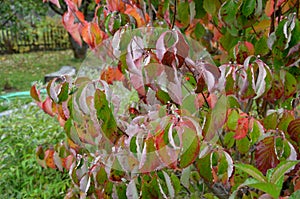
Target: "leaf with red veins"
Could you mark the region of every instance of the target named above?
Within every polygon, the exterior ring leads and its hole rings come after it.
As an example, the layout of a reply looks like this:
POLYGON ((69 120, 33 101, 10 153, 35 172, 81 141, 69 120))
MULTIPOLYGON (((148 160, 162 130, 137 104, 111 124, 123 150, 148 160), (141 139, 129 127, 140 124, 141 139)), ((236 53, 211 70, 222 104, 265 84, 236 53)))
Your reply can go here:
POLYGON ((249 119, 247 118, 239 118, 237 123, 237 127, 235 131, 235 136, 233 137, 237 140, 244 138, 248 134, 249 126, 249 119))
POLYGON ((283 83, 278 75, 274 74, 272 84, 272 86, 264 97, 268 102, 273 103, 275 102, 283 96, 284 92, 284 87, 283 83))
POLYGON ((82 46, 82 42, 80 34, 80 30, 82 25, 79 23, 75 23, 75 17, 69 6, 68 11, 69 12, 64 13, 63 18, 62 16, 62 21, 65 28, 70 34, 77 43, 81 46, 82 46))
POLYGON ((266 174, 267 170, 271 168, 275 168, 279 163, 279 161, 275 151, 275 137, 266 137, 257 144, 255 148, 255 157, 256 167, 264 174, 266 174))
POLYGON ((300 146, 300 132, 299 134, 300 130, 300 118, 296 119, 290 122, 288 126, 287 131, 290 136, 291 139, 296 142, 297 145, 300 146))

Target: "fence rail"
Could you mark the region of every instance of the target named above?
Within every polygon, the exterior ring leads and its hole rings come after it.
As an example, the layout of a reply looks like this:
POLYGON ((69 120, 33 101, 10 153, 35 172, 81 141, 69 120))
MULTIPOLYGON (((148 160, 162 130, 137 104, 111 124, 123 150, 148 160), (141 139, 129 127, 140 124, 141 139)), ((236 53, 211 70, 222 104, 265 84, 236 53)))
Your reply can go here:
POLYGON ((55 26, 48 26, 46 27, 32 28, 28 29, 24 29, 16 31, 9 29, 0 30, 0 54, 5 54, 20 53, 37 51, 44 50, 64 50, 70 48, 70 43, 68 38, 68 34, 63 27, 55 26))

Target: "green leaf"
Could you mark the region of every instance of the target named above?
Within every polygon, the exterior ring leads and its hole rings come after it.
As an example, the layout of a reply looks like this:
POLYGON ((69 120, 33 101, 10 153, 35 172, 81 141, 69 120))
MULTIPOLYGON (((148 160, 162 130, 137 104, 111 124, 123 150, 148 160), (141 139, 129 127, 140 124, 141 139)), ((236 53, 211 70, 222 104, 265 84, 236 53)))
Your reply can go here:
POLYGON ((187 167, 183 169, 180 179, 181 184, 186 188, 189 188, 190 184, 190 179, 191 167, 187 167))
POLYGON ((205 29, 202 24, 198 23, 197 23, 195 27, 195 35, 197 39, 200 39, 205 33, 205 29))
POLYGON ((159 101, 163 104, 166 104, 171 101, 171 99, 168 93, 163 91, 164 90, 158 89, 157 93, 156 91, 156 96, 159 101))
POLYGON ((142 199, 148 199, 157 198, 161 198, 160 195, 159 186, 157 181, 157 177, 152 176, 144 175, 142 181, 142 183, 141 190, 143 194, 142 195, 142 199))
POLYGON ((289 198, 290 199, 299 199, 300 197, 300 190, 297 190, 297 191, 291 194, 289 198))
POLYGON ((232 36, 228 31, 220 38, 220 42, 223 48, 227 51, 228 51, 238 43, 239 39, 240 38, 232 36))
POLYGON ((269 50, 267 43, 267 38, 266 36, 262 36, 255 44, 255 53, 258 55, 264 56, 264 55, 268 54, 269 50))
POLYGON ((175 191, 173 185, 172 185, 170 176, 164 171, 162 171, 164 176, 165 180, 168 190, 170 197, 173 198, 175 197, 175 191))
POLYGON ((270 180, 271 183, 277 184, 281 178, 286 173, 293 167, 298 163, 300 162, 300 161, 283 161, 275 167, 274 171, 270 180))
POLYGON ((220 16, 225 23, 228 24, 233 27, 234 24, 236 20, 236 16, 239 10, 239 7, 241 2, 238 2, 234 0, 229 0, 224 4, 223 4, 220 10, 220 16))
POLYGON ((288 127, 289 123, 295 119, 294 113, 290 111, 284 111, 280 120, 280 121, 277 126, 278 129, 284 131, 282 132, 287 132, 288 127))
POLYGON ((179 192, 180 192, 182 187, 181 188, 181 184, 180 181, 176 175, 172 172, 170 177, 171 179, 172 184, 174 188, 176 196, 179 192))
POLYGON ((200 175, 205 181, 212 182, 213 178, 211 170, 211 153, 208 153, 208 154, 204 156, 204 157, 197 160, 196 163, 196 167, 198 170, 200 175))
POLYGON ((235 139, 234 138, 235 132, 229 132, 225 134, 224 139, 224 144, 225 144, 227 149, 231 148, 231 146, 232 148, 235 142, 235 139))
POLYGON ((183 168, 187 167, 188 166, 194 162, 197 157, 199 153, 200 148, 199 139, 197 135, 196 131, 190 128, 184 128, 184 131, 182 135, 182 141, 183 139, 182 148, 182 152, 180 158, 180 167, 183 168))
POLYGON ((217 132, 224 124, 226 119, 227 109, 227 97, 223 95, 221 96, 220 96, 214 108, 212 109, 211 114, 208 114, 207 117, 207 121, 203 130, 203 134, 205 138, 206 141, 212 141, 215 137, 217 132))
POLYGON ((67 100, 69 95, 68 96, 69 88, 69 84, 68 82, 64 82, 61 86, 60 93, 59 91, 58 98, 58 103, 60 103, 67 100))
POLYGON ((217 7, 215 6, 219 5, 219 2, 216 0, 204 0, 203 3, 203 7, 206 11, 208 13, 212 15, 214 15, 216 13, 217 7))
POLYGON ((264 118, 263 121, 264 127, 266 130, 271 129, 276 129, 278 116, 276 112, 272 113, 264 118))
POLYGON ((271 183, 256 183, 254 184, 248 184, 249 187, 250 185, 250 187, 258 189, 264 192, 269 194, 274 198, 278 198, 280 194, 281 188, 278 188, 275 184, 271 183))
POLYGON ((116 189, 118 197, 118 199, 127 199, 126 194, 126 187, 127 189, 126 184, 121 183, 119 184, 115 184, 116 189))
POLYGON ((229 130, 234 131, 236 129, 239 117, 239 113, 236 111, 238 110, 232 109, 233 110, 229 113, 227 121, 227 126, 229 130))
POLYGON ((293 96, 297 89, 297 81, 293 75, 286 71, 285 79, 284 84, 284 95, 286 99, 293 96))
POLYGON ((183 2, 179 4, 178 7, 178 16, 180 21, 186 25, 189 23, 189 3, 187 2, 183 2))
POLYGON ((195 7, 196 13, 195 18, 199 19, 205 16, 206 12, 203 7, 203 0, 197 0, 193 1, 195 2, 195 7))
POLYGON ((104 135, 112 142, 115 143, 122 134, 118 131, 117 124, 112 112, 108 104, 105 93, 102 91, 98 89, 95 91, 94 100, 94 105, 97 113, 97 117, 102 123, 101 127, 104 135))
POLYGON ((243 1, 242 10, 242 14, 246 17, 250 16, 253 12, 256 6, 256 0, 245 0, 243 1))
POLYGON ((245 172, 257 180, 261 182, 267 182, 267 179, 266 178, 258 169, 251 165, 247 164, 235 164, 234 166, 238 169, 239 169, 245 172))
POLYGON ((241 154, 245 154, 249 152, 250 146, 250 142, 248 138, 249 137, 244 137, 244 138, 236 140, 237 149, 241 154))

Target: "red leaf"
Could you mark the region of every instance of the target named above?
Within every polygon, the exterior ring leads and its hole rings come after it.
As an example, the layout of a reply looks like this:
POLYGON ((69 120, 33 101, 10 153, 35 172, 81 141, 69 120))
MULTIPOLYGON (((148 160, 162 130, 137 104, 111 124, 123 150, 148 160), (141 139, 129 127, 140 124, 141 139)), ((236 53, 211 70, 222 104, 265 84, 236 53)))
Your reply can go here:
POLYGON ((122 81, 124 80, 124 76, 122 72, 121 72, 119 68, 116 68, 110 67, 105 70, 101 72, 100 79, 105 81, 109 84, 113 84, 114 81, 122 81))
POLYGON ((31 88, 30 93, 31 97, 35 100, 39 102, 41 101, 40 94, 41 93, 37 90, 35 85, 34 84, 31 88))
POLYGON ((300 118, 299 118, 297 119, 296 119, 290 122, 288 126, 287 131, 290 136, 291 139, 296 142, 299 147, 300 145, 300 118))
POLYGON ((83 40, 93 49, 99 45, 104 37, 104 33, 102 32, 97 24, 93 22, 89 22, 91 23, 85 23, 81 30, 81 35, 83 40))
POLYGON ((43 111, 51 116, 54 116, 55 114, 55 113, 52 108, 52 101, 48 96, 42 104, 42 107, 43 111))
POLYGON ((274 0, 268 0, 266 4, 265 12, 268 17, 269 17, 273 14, 274 10, 274 0))
POLYGON ((255 159, 257 168, 264 173, 265 175, 268 169, 276 167, 279 162, 275 150, 275 137, 266 137, 257 144, 255 148, 255 159))
POLYGON ((78 6, 78 2, 81 3, 81 0, 77 1, 79 0, 65 0, 65 2, 67 5, 68 9, 69 9, 74 12, 76 12, 80 6, 78 6))
POLYGON ((82 12, 78 11, 76 11, 75 14, 77 18, 81 23, 85 23, 84 14, 82 12))
POLYGON ((75 23, 75 18, 69 6, 68 11, 69 12, 64 13, 63 18, 62 16, 62 21, 65 28, 70 34, 77 43, 81 46, 82 46, 82 41, 80 36, 80 32, 79 29, 81 28, 81 24, 77 23, 75 23))
POLYGON ((62 165, 65 169, 69 170, 73 162, 73 158, 74 159, 73 155, 70 155, 64 158, 62 158, 62 165))
POLYGON ((52 149, 47 149, 49 150, 45 151, 45 157, 46 165, 51 168, 55 169, 56 167, 54 161, 54 152, 56 152, 52 149))
POLYGON ((249 119, 247 118, 239 118, 238 121, 237 127, 236 129, 234 138, 237 140, 241 139, 245 137, 246 137, 247 134, 249 129, 248 127, 249 125, 249 119))
POLYGON ((148 14, 146 13, 142 13, 144 12, 135 5, 133 6, 127 6, 127 7, 124 13, 130 15, 134 18, 135 18, 135 19, 137 23, 137 27, 141 27, 145 25, 149 22, 150 19, 148 14))
POLYGON ((167 133, 168 132, 162 131, 156 135, 155 138, 155 144, 157 152, 159 156, 163 163, 169 167, 174 169, 177 168, 177 160, 179 151, 168 146, 168 144, 164 139, 165 133, 167 133))
POLYGON ((106 0, 106 3, 109 11, 113 12, 114 11, 122 12, 123 13, 125 11, 126 5, 122 0, 106 0))

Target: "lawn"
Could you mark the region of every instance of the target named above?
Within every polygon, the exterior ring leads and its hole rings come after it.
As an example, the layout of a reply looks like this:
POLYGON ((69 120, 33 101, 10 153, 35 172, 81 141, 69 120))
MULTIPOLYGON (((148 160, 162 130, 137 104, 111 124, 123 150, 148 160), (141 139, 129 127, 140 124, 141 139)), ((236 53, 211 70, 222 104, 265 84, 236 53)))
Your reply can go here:
POLYGON ((63 66, 69 65, 78 68, 82 62, 82 60, 77 60, 73 58, 72 50, 67 50, 65 51, 57 51, 45 52, 43 51, 39 52, 19 54, 5 55, 0 55, 0 94, 4 92, 21 91, 27 91, 30 89, 32 82, 39 81, 43 81, 44 75, 58 70, 63 66))
POLYGON ((64 137, 63 129, 58 124, 56 120, 47 115, 35 105, 29 105, 25 108, 19 108, 23 106, 22 101, 18 101, 19 107, 17 111, 8 116, 0 117, 0 198, 63 198, 67 190, 70 183, 70 180, 67 172, 61 172, 51 169, 44 169, 36 162, 35 151, 38 145, 50 146, 60 142, 64 137))
MULTIPOLYGON (((0 198, 63 198, 70 184, 70 179, 67 172, 61 172, 51 169, 44 169, 37 163, 35 153, 37 146, 42 145, 46 147, 53 146, 65 138, 63 130, 55 119, 46 114, 34 104, 32 104, 32 100, 29 95, 24 98, 16 97, 8 100, 0 99, 0 112, 14 110, 14 112, 5 116, 0 117, 0 198)), ((73 59, 72 50, 64 51, 40 52, 22 54, 4 55, 0 55, 0 95, 10 92, 23 91, 29 91, 32 83, 36 81, 43 81, 44 75, 58 70, 62 66, 69 65, 79 68, 82 61, 73 59)))

